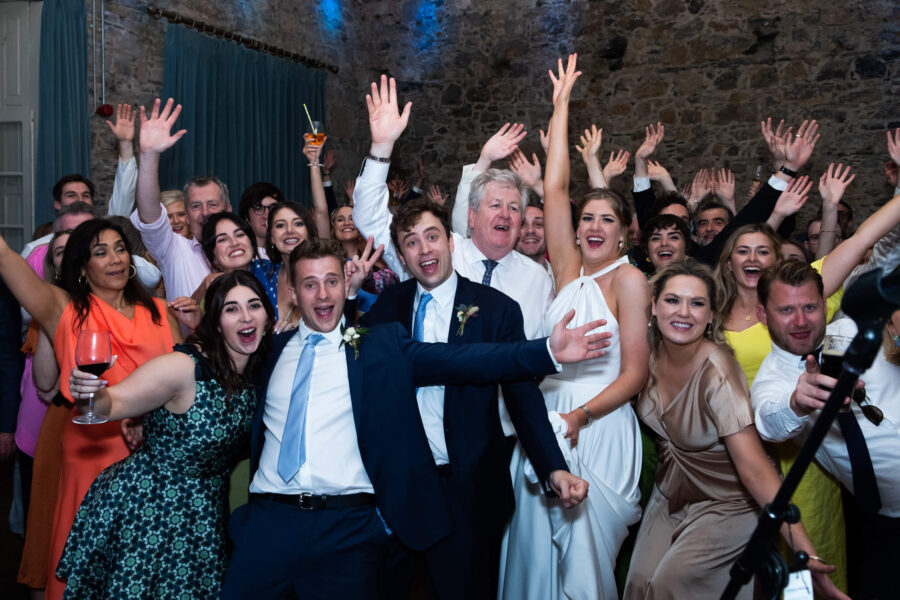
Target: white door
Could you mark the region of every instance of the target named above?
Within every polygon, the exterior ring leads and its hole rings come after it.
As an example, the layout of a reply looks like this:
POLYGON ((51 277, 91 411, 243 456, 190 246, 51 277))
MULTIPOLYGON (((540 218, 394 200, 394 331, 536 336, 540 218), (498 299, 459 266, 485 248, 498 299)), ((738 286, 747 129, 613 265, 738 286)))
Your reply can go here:
POLYGON ((0 6, 0 231, 11 247, 17 251, 30 240, 33 227, 33 198, 34 154, 36 134, 36 109, 38 102, 38 67, 41 3, 17 2, 2 2, 0 6))

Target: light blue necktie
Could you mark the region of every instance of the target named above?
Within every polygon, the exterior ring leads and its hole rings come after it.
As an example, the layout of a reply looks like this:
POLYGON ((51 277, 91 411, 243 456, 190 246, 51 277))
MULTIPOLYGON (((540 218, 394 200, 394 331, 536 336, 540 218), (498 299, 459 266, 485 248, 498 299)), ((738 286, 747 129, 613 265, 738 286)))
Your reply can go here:
POLYGON ((315 346, 325 338, 319 333, 311 333, 307 337, 297 365, 292 386, 290 405, 285 424, 277 466, 277 471, 285 483, 289 482, 299 471, 306 459, 305 430, 311 374, 315 356, 315 346))
POLYGON ((492 274, 493 271, 498 264, 498 261, 493 260, 489 259, 483 259, 482 261, 485 267, 485 271, 483 277, 482 284, 488 286, 490 285, 492 274))
POLYGON ((425 291, 420 298, 418 306, 416 311, 414 323, 413 340, 421 342, 424 340, 424 324, 426 313, 426 305, 434 298, 431 294, 425 291))

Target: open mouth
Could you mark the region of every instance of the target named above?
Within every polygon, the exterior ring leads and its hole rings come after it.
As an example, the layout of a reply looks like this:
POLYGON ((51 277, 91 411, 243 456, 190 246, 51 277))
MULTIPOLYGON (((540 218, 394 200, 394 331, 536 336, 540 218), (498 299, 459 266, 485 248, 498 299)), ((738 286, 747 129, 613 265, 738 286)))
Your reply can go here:
POLYGON ((437 271, 438 265, 439 264, 437 259, 432 259, 418 263, 420 267, 424 273, 428 274, 432 274, 437 271))
POLYGON ((669 250, 661 250, 657 252, 657 258, 664 261, 670 260, 674 258, 674 252, 669 250))
POLYGON ((319 319, 326 321, 330 319, 334 312, 334 305, 329 305, 325 306, 314 307, 314 312, 319 319))
POLYGON ((495 225, 493 229, 497 231, 508 232, 509 230, 509 226, 505 225, 495 225))
POLYGON ((256 338, 256 331, 257 331, 255 327, 248 327, 237 332, 239 340, 243 343, 246 344, 254 342, 256 338))
POLYGON ((286 245, 290 246, 297 245, 300 241, 301 240, 297 237, 289 237, 283 239, 283 244, 286 245))
POLYGON ((590 248, 598 248, 603 245, 605 239, 595 236, 588 236, 585 241, 590 248))
POLYGON ((671 324, 672 328, 681 331, 686 331, 692 328, 694 324, 684 322, 672 321, 671 324))
POLYGON ((761 274, 761 268, 752 266, 743 267, 743 271, 747 279, 755 281, 758 280, 761 274))
POLYGON ((237 248, 228 253, 228 258, 235 258, 242 257, 246 254, 246 250, 242 248, 237 248))

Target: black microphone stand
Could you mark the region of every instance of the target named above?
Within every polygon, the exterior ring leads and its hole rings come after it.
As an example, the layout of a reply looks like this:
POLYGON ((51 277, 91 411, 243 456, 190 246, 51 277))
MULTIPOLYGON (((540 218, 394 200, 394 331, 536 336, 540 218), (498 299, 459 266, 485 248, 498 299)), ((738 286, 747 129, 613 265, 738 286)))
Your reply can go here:
MULTIPOLYGON (((859 376, 872 365, 880 347, 883 328, 890 315, 900 307, 900 267, 891 274, 883 276, 881 270, 872 271, 860 277, 845 293, 841 309, 857 323, 858 331, 843 358, 842 370, 832 391, 773 501, 763 508, 756 527, 744 551, 731 568, 729 582, 721 596, 721 600, 732 600, 755 573, 759 583, 761 598, 775 600, 780 592, 788 584, 788 570, 785 560, 777 550, 773 538, 784 522, 795 523, 799 521, 799 510, 789 502, 799 483, 837 415, 844 399, 851 396, 859 376)), ((809 557, 803 551, 796 553, 797 561, 804 567, 809 557)))

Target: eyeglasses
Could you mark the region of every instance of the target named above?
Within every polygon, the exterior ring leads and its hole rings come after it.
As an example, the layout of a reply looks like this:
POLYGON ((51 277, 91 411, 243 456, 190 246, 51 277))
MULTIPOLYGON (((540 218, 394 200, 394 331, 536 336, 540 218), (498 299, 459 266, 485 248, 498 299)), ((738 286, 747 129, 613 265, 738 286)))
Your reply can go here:
POLYGON ((874 425, 878 427, 884 418, 882 410, 878 407, 872 404, 864 391, 860 389, 855 391, 853 395, 853 400, 859 405, 864 417, 870 421, 874 425))
POLYGON ((258 215, 267 214, 270 210, 274 204, 270 205, 265 205, 258 203, 250 207, 254 213, 258 215))

